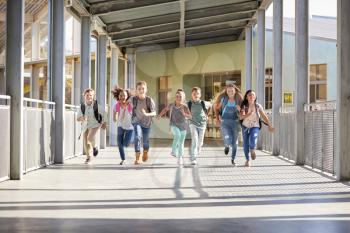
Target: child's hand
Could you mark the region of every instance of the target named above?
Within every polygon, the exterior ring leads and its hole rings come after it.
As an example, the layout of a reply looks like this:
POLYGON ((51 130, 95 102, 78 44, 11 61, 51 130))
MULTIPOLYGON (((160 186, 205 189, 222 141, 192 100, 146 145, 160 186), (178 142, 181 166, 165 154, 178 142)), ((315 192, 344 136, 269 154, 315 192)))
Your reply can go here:
POLYGON ((273 133, 275 131, 274 127, 273 127, 270 125, 268 126, 269 132, 273 133))
POLYGON ((238 105, 236 106, 238 111, 241 111, 241 107, 238 105))
POLYGON ((106 129, 107 126, 106 122, 103 122, 101 125, 101 129, 106 129))
POLYGON ((82 116, 78 118, 78 121, 83 121, 81 122, 87 121, 87 117, 86 116, 82 116))
POLYGON ((145 110, 146 109, 141 109, 141 111, 146 117, 147 113, 145 110))

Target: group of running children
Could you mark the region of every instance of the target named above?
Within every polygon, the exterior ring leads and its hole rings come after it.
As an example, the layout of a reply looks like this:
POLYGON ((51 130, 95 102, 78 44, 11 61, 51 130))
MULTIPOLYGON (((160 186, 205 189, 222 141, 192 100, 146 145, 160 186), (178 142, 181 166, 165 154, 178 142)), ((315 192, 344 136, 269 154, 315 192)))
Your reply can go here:
MULTIPOLYGON (((115 88, 112 93, 117 102, 114 108, 114 120, 118 126, 117 137, 119 151, 121 160, 120 165, 125 164, 125 149, 129 144, 134 133, 135 160, 133 164, 137 165, 148 160, 150 147, 149 136, 153 117, 160 118, 169 112, 170 126, 173 137, 171 156, 177 157, 179 166, 183 166, 184 146, 187 130, 189 128, 191 136, 191 140, 190 155, 191 165, 197 165, 197 158, 200 154, 203 143, 207 122, 209 112, 212 108, 216 117, 216 124, 220 126, 224 144, 224 153, 228 155, 231 147, 231 164, 236 166, 237 142, 239 131, 241 128, 243 137, 243 147, 246 160, 245 166, 249 167, 251 164, 251 160, 255 160, 256 156, 255 148, 262 122, 267 125, 269 131, 273 133, 274 129, 270 122, 261 105, 256 102, 256 95, 254 91, 248 90, 243 97, 241 91, 233 84, 227 84, 225 88, 218 96, 212 106, 209 102, 201 100, 201 89, 193 86, 191 94, 192 99, 186 103, 185 92, 181 89, 176 90, 175 101, 167 106, 157 115, 154 101, 151 97, 147 96, 147 82, 141 81, 136 84, 136 91, 135 95, 131 95, 129 91, 119 88, 115 88)), ((86 89, 83 94, 85 101, 80 107, 78 115, 78 121, 84 123, 84 150, 87 155, 85 163, 90 165, 92 157, 98 155, 98 150, 95 146, 95 136, 99 128, 106 128, 106 119, 104 109, 99 106, 94 98, 95 94, 92 89, 86 89)))

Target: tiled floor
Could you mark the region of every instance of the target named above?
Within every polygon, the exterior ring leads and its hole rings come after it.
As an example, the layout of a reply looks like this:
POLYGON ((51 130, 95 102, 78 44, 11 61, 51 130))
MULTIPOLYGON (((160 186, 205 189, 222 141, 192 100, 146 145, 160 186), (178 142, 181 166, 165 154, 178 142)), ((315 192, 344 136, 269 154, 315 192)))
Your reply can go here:
POLYGON ((221 147, 205 147, 196 167, 190 166, 187 157, 185 167, 179 168, 176 164, 176 159, 169 156, 170 148, 165 146, 166 141, 151 149, 150 161, 137 167, 132 164, 133 157, 132 148, 128 149, 128 163, 124 166, 118 165, 119 157, 116 148, 109 148, 100 153, 90 166, 83 165, 84 157, 79 157, 66 161, 66 164, 53 166, 26 174, 23 181, 7 181, 0 184, 0 232, 122 232, 216 232, 303 233, 307 232, 324 233, 350 233, 350 184, 337 182, 325 176, 301 167, 296 166, 279 158, 260 153, 250 168, 244 167, 243 151, 239 149, 238 167, 232 167, 229 157, 224 155, 221 147))

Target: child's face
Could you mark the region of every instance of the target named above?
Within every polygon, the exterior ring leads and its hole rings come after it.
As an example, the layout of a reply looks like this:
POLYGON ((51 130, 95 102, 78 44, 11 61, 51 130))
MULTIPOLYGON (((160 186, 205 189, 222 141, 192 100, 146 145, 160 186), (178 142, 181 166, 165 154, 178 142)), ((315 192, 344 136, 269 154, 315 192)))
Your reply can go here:
POLYGON ((94 92, 90 92, 92 91, 88 92, 84 95, 85 101, 86 102, 91 103, 93 100, 94 96, 94 92))
POLYGON ((137 88, 137 93, 139 96, 143 96, 146 95, 147 91, 147 86, 143 85, 138 85, 137 88))
POLYGON ((183 103, 185 99, 185 96, 183 92, 178 92, 175 97, 176 102, 179 103, 183 103))
POLYGON ((198 90, 194 90, 193 92, 192 90, 191 96, 192 94, 192 99, 195 101, 199 101, 201 97, 201 92, 198 90))
POLYGON ((256 100, 256 96, 255 92, 250 92, 247 96, 248 102, 254 102, 256 100))
POLYGON ((127 97, 127 93, 125 91, 121 91, 119 94, 119 100, 123 102, 125 101, 127 97))
POLYGON ((228 87, 226 91, 229 98, 231 98, 235 96, 236 92, 234 87, 228 87))

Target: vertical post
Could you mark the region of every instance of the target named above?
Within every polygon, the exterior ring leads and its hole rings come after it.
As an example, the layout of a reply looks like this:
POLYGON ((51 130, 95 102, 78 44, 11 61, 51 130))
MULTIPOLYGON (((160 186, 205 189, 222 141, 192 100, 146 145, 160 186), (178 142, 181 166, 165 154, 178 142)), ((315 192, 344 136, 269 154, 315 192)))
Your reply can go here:
POLYGON ((36 66, 37 65, 32 65, 32 69, 31 86, 31 98, 35 99, 39 99, 40 92, 39 88, 40 84, 39 83, 39 79, 40 67, 36 66))
POLYGON ((127 52, 127 88, 131 89, 135 88, 136 82, 136 49, 127 49, 126 54, 127 52))
POLYGON ((74 60, 74 99, 73 104, 75 105, 79 105, 81 100, 82 93, 81 86, 81 67, 80 69, 81 63, 77 62, 79 61, 74 60))
MULTIPOLYGON (((265 83, 265 9, 259 9, 257 12, 257 37, 258 41, 257 50, 257 61, 258 65, 257 74, 257 86, 256 84, 257 90, 256 89, 257 94, 257 101, 263 106, 265 106, 265 93, 264 89, 265 83)), ((262 140, 258 140, 258 144, 257 147, 258 149, 262 149, 262 140)))
POLYGON ((25 0, 7 0, 7 17, 6 24, 7 22, 6 47, 7 51, 6 52, 6 87, 7 95, 11 96, 11 109, 10 113, 11 117, 10 130, 10 179, 16 180, 20 180, 23 175, 23 99, 23 95, 24 53, 24 10, 25 0))
MULTIPOLYGON (((107 73, 107 56, 106 51, 107 41, 107 37, 106 35, 102 35, 98 37, 98 41, 97 68, 97 84, 98 82, 97 89, 97 99, 99 104, 106 110, 106 101, 107 73)), ((106 130, 101 128, 100 131, 100 148, 102 149, 106 148, 106 130)))
POLYGON ((274 0, 273 5, 273 43, 274 47, 273 52, 274 53, 273 60, 273 89, 272 87, 273 93, 273 100, 272 109, 273 107, 272 116, 272 122, 276 129, 273 135, 273 142, 272 155, 280 155, 280 129, 281 125, 279 124, 280 118, 279 110, 282 106, 282 67, 283 61, 282 63, 283 56, 282 52, 283 42, 283 0, 274 0))
POLYGON ((52 10, 51 14, 50 23, 52 27, 51 42, 52 42, 50 47, 51 53, 51 58, 48 63, 51 63, 52 71, 51 75, 53 83, 52 84, 52 92, 53 100, 55 103, 55 155, 54 162, 59 164, 63 164, 65 151, 64 148, 64 144, 65 114, 65 70, 64 72, 65 64, 65 57, 64 44, 65 36, 64 4, 64 0, 52 0, 52 10))
POLYGON ((245 41, 246 51, 245 49, 246 55, 245 53, 246 59, 245 57, 246 65, 246 78, 245 83, 246 91, 250 89, 252 89, 252 25, 251 27, 250 25, 245 28, 245 41))
MULTIPOLYGON (((80 71, 81 77, 81 91, 83 91, 86 89, 91 87, 91 81, 90 76, 91 68, 90 70, 91 64, 91 54, 90 50, 91 26, 91 21, 90 17, 83 16, 81 20, 81 44, 80 55, 81 53, 80 65, 81 73, 80 71)), ((81 99, 83 101, 82 96, 81 99)))
POLYGON ((295 55, 296 83, 295 106, 296 111, 295 134, 295 150, 297 154, 296 161, 296 165, 303 165, 305 162, 304 139, 305 119, 304 106, 308 101, 308 81, 309 59, 309 40, 308 36, 309 32, 309 0, 296 0, 296 6, 295 19, 296 23, 295 42, 295 55))
POLYGON ((337 36, 338 40, 337 53, 338 64, 337 81, 338 92, 337 96, 336 133, 337 131, 336 140, 336 175, 338 180, 350 180, 350 158, 349 154, 350 148, 350 117, 349 119, 350 111, 350 17, 349 13, 350 7, 350 1, 346 0, 337 0, 337 7, 338 11, 337 18, 337 36))
POLYGON ((5 70, 4 68, 0 68, 0 95, 5 95, 6 93, 6 81, 5 74, 5 70))
POLYGON ((31 56, 33 61, 39 60, 40 56, 40 22, 35 22, 31 24, 32 28, 31 33, 32 47, 31 52, 32 52, 31 56))
POLYGON ((116 48, 112 48, 111 51, 111 61, 110 66, 111 70, 110 81, 110 93, 109 106, 110 104, 109 111, 109 145, 112 146, 116 146, 117 144, 117 126, 113 121, 113 112, 116 102, 111 93, 111 92, 115 86, 118 86, 118 49, 116 48))

